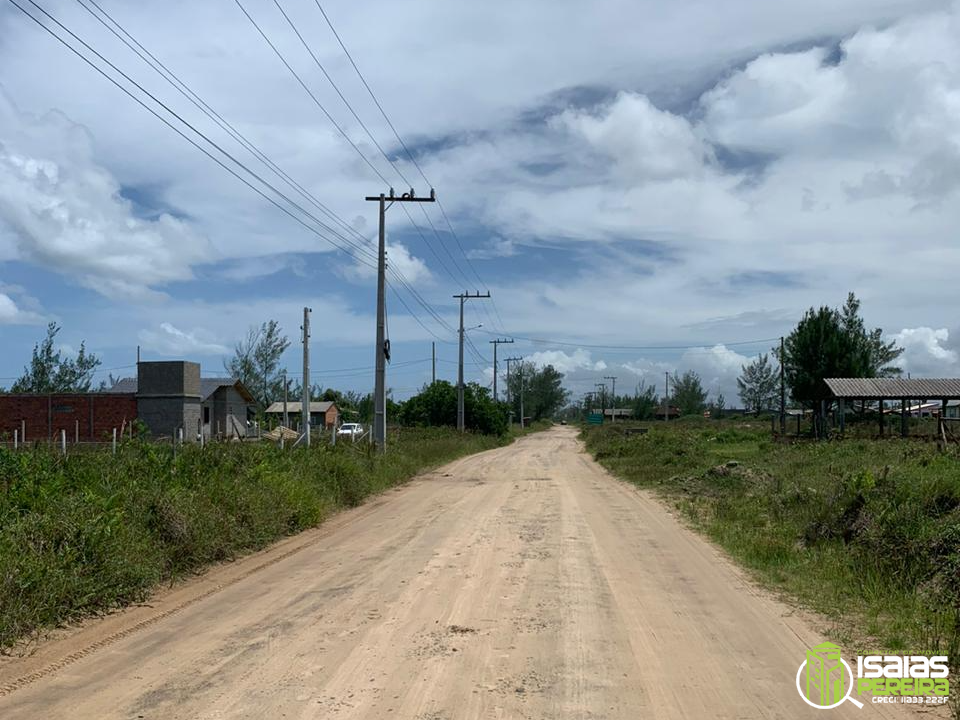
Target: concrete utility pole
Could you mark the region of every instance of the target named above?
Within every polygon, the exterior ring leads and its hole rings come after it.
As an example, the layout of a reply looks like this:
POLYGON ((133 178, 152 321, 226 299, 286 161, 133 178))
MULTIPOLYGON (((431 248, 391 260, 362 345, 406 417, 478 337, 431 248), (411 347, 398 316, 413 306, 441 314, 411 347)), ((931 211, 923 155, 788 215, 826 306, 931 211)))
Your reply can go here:
POLYGON ((493 394, 495 403, 498 399, 497 386, 498 373, 497 354, 497 348, 499 344, 510 344, 515 343, 513 339, 498 339, 489 341, 493 346, 493 394))
POLYGON ((432 383, 436 383, 436 353, 435 342, 431 342, 432 350, 432 383))
POLYGON ((615 421, 616 414, 616 400, 615 385, 617 376, 604 376, 604 379, 608 379, 612 381, 612 387, 611 391, 612 399, 612 411, 611 422, 615 421))
POLYGON ((520 392, 520 421, 521 429, 524 429, 525 425, 524 408, 524 381, 522 355, 519 359, 520 363, 519 368, 520 392))
POLYGON ((781 335, 780 342, 780 428, 780 432, 781 436, 785 435, 786 431, 785 400, 785 382, 784 359, 784 337, 781 335))
POLYGON ((664 407, 664 420, 668 422, 669 416, 669 374, 668 370, 665 374, 665 384, 664 407))
POLYGON ((285 428, 289 427, 288 404, 288 396, 289 382, 286 369, 284 369, 283 374, 284 395, 283 404, 283 427, 285 428))
POLYGON ((304 439, 306 446, 309 447, 311 439, 310 424, 310 382, 309 359, 309 347, 310 333, 309 326, 311 309, 304 306, 304 316, 302 328, 303 334, 303 374, 301 400, 301 423, 305 438, 304 439))
POLYGON ((459 352, 457 398, 457 427, 460 432, 465 432, 464 381, 464 339, 465 335, 464 324, 464 305, 466 300, 471 299, 485 299, 491 297, 488 290, 485 294, 465 292, 452 297, 459 299, 460 303, 459 344, 459 352))
MULTIPOLYGON (((509 414, 510 424, 512 424, 513 411, 511 390, 510 385, 510 364, 513 362, 522 362, 522 358, 520 357, 505 358, 507 365, 507 401, 510 408, 509 414)), ((522 392, 521 394, 521 416, 522 414, 522 392)))
POLYGON ((595 383, 595 387, 601 388, 601 418, 605 417, 606 401, 606 383, 595 383))
POLYGON ((435 202, 435 194, 432 188, 429 197, 421 198, 416 197, 413 189, 400 196, 396 196, 392 187, 388 196, 382 193, 378 196, 367 196, 365 200, 379 203, 378 269, 375 368, 374 409, 374 422, 371 436, 379 451, 385 451, 386 433, 386 386, 385 373, 386 363, 389 359, 389 342, 386 337, 385 278, 386 267, 385 228, 386 210, 396 202, 435 202))

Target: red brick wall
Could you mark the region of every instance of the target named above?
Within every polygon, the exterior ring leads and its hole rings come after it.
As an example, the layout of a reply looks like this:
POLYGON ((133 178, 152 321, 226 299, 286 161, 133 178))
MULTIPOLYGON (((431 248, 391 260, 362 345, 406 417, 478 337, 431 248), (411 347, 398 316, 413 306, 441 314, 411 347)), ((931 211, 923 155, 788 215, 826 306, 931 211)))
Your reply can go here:
POLYGON ((25 421, 27 442, 59 437, 60 429, 66 430, 68 442, 73 442, 78 424, 80 441, 104 441, 110 439, 114 426, 119 430, 124 422, 128 425, 138 416, 135 394, 88 393, 83 394, 25 395, 0 395, 0 435, 12 438, 14 430, 21 430, 21 421, 25 421))

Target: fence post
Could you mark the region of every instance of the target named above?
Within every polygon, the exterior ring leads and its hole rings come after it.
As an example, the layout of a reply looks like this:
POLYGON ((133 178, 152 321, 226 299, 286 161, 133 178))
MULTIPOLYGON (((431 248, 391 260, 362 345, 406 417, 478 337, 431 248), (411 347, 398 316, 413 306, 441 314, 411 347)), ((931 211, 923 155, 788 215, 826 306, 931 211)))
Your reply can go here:
POLYGON ((116 456, 117 448, 117 428, 112 428, 112 454, 116 456))
POLYGON ((61 450, 63 455, 66 456, 66 430, 62 428, 60 432, 61 436, 61 450))
POLYGON ((23 445, 26 443, 25 420, 21 420, 21 424, 20 441, 23 445))
POLYGON ((337 436, 336 434, 337 430, 335 421, 331 426, 331 442, 332 446, 336 446, 337 436))
POLYGON ((75 418, 75 444, 79 444, 79 420, 75 418))
POLYGON ((14 450, 18 450, 18 432, 19 432, 16 428, 14 431, 14 450))

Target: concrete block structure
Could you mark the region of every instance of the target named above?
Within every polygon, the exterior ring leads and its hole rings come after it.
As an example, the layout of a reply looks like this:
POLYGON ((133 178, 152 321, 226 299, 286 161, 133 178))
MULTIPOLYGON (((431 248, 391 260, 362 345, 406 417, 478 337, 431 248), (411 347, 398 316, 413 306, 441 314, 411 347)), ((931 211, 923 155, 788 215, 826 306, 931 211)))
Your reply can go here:
POLYGON ((75 394, 55 393, 51 394, 14 394, 0 395, 0 438, 11 439, 15 431, 22 442, 25 437, 27 442, 56 440, 64 430, 69 442, 102 442, 110 439, 114 428, 128 427, 138 414, 137 401, 134 393, 89 393, 75 394))
POLYGON ((200 364, 186 361, 139 362, 136 395, 137 415, 152 435, 164 435, 173 436, 182 428, 185 440, 194 436, 201 417, 201 395, 200 364))

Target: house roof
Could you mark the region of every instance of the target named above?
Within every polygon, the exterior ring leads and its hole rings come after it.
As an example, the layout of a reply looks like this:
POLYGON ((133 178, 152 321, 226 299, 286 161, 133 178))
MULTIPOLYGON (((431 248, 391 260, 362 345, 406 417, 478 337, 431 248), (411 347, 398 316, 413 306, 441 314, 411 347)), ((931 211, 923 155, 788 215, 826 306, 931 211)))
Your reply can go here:
MULTIPOLYGON (((218 390, 222 387, 233 387, 249 403, 255 402, 254 398, 244 384, 236 378, 201 378, 201 400, 206 401, 218 390)), ((118 381, 106 392, 115 393, 138 393, 138 378, 123 378, 118 381)))
MULTIPOLYGON (((335 403, 331 401, 311 401, 309 404, 309 413, 326 413, 335 403)), ((284 410, 284 404, 282 401, 273 403, 264 411, 269 414, 282 414, 284 410)), ((301 403, 298 401, 288 401, 286 404, 288 414, 297 414, 301 412, 301 403)))
POLYGON ((924 400, 922 399, 960 399, 960 378, 941 379, 865 378, 827 378, 824 382, 834 397, 843 398, 924 400))

